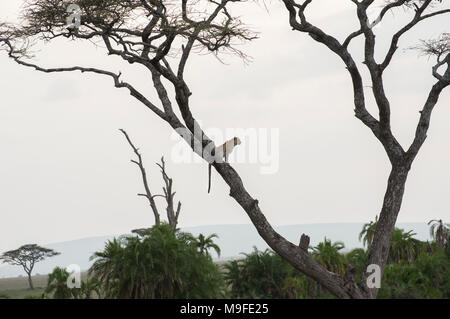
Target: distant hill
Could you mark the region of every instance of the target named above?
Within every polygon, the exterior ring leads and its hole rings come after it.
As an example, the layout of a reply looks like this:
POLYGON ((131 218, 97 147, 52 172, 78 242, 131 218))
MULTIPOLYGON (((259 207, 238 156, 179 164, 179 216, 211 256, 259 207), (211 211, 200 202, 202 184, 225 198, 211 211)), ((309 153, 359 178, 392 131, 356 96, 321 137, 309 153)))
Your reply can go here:
MULTIPOLYGON (((267 244, 259 236, 253 225, 216 225, 182 228, 183 231, 190 232, 196 236, 201 233, 207 235, 216 233, 219 237, 216 241, 222 252, 220 260, 229 259, 239 257, 241 253, 248 253, 252 251, 254 246, 261 250, 268 248, 267 244)), ((39 263, 35 267, 34 274, 46 274, 52 271, 54 267, 59 266, 66 267, 71 264, 78 264, 82 270, 88 269, 92 262, 89 261, 89 257, 96 251, 102 250, 106 241, 118 236, 117 235, 85 238, 76 240, 44 245, 43 246, 53 249, 62 254, 39 263)), ((358 247, 362 247, 362 243, 358 241, 358 235, 362 228, 363 223, 337 223, 335 224, 312 224, 279 226, 274 228, 283 236, 294 243, 298 243, 301 234, 305 233, 311 237, 311 245, 316 245, 326 237, 334 241, 343 241, 347 251, 358 247)), ((422 240, 429 240, 429 229, 426 223, 399 223, 397 227, 407 230, 412 230, 417 233, 416 238, 422 240)), ((24 274, 21 268, 17 266, 0 265, 0 278, 15 277, 24 274)))

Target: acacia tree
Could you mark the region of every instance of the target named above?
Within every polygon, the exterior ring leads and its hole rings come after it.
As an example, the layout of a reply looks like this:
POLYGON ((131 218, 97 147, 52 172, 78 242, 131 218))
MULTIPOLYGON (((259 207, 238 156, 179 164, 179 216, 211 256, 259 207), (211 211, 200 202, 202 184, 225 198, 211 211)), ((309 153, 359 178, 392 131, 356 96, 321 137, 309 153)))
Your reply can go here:
MULTIPOLYGON (((180 0, 106 0, 101 2, 94 0, 27 0, 20 25, 4 24, 0 25, 0 41, 10 58, 21 65, 47 73, 80 71, 84 73, 93 73, 109 77, 114 81, 115 87, 127 89, 131 95, 173 128, 189 144, 193 151, 210 163, 230 187, 230 194, 245 211, 266 243, 296 268, 318 282, 340 298, 375 298, 378 290, 367 288, 364 277, 360 283, 355 283, 350 275, 344 276, 328 271, 310 256, 304 246, 291 243, 275 231, 259 208, 258 201, 248 193, 239 175, 230 164, 214 160, 210 155, 215 144, 204 132, 196 120, 190 106, 191 92, 184 76, 188 59, 194 51, 207 51, 217 54, 226 51, 245 57, 243 53, 236 49, 235 44, 251 40, 256 37, 240 20, 231 14, 230 3, 242 3, 246 0, 180 0), (64 37, 77 40, 102 41, 108 55, 119 57, 126 62, 144 67, 150 74, 160 102, 153 102, 131 84, 122 80, 121 74, 102 69, 79 66, 52 68, 42 67, 27 59, 30 44, 41 41, 50 41, 64 37), (69 4, 77 4, 80 9, 80 27, 68 27, 66 23, 66 11, 69 4), (174 99, 169 95, 168 90, 174 91, 174 99)), ((381 19, 393 8, 404 6, 416 10, 413 20, 395 35, 385 60, 380 65, 374 60, 375 36, 368 23, 367 10, 374 0, 353 1, 357 8, 357 15, 361 23, 361 29, 353 33, 342 43, 305 20, 305 9, 313 1, 307 0, 301 4, 288 0, 283 0, 289 12, 290 23, 294 30, 307 33, 315 40, 324 44, 342 59, 350 73, 353 83, 356 116, 369 128, 383 145, 392 164, 392 169, 380 218, 370 249, 369 264, 378 264, 382 270, 386 263, 392 233, 400 207, 407 175, 413 161, 425 139, 432 110, 442 90, 450 84, 449 49, 446 39, 428 43, 427 53, 438 55, 438 61, 432 72, 438 81, 433 87, 423 108, 415 139, 408 151, 404 151, 393 135, 390 128, 390 108, 389 101, 384 92, 382 75, 395 54, 400 37, 421 21, 449 11, 445 10, 425 13, 433 1, 429 0, 409 1, 405 0, 389 1, 380 15, 381 19), (362 78, 357 66, 348 50, 349 43, 358 36, 366 37, 366 63, 371 74, 373 89, 380 112, 380 118, 376 119, 366 109, 362 78), (445 66, 444 73, 438 71, 445 66)))
POLYGON ((30 289, 34 289, 31 276, 33 270, 36 263, 41 261, 49 257, 55 256, 61 254, 53 250, 42 247, 35 244, 28 244, 22 246, 15 250, 8 251, 1 255, 0 258, 3 262, 8 264, 22 266, 27 275, 30 289))

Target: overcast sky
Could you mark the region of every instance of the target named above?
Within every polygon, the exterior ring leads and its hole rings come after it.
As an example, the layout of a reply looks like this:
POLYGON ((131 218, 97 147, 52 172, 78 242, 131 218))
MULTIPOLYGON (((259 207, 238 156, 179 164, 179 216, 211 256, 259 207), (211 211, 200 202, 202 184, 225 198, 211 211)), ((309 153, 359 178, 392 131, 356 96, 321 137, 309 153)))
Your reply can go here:
MULTIPOLYGON (((249 218, 228 194, 228 187, 213 170, 212 193, 207 195, 207 165, 203 163, 175 163, 172 155, 176 142, 169 127, 124 90, 115 89, 110 78, 85 74, 45 74, 17 65, 0 52, 0 146, 0 252, 27 243, 49 243, 86 237, 125 233, 135 228, 150 226, 153 222, 153 215, 145 199, 136 196, 143 188, 137 167, 129 161, 134 156, 118 129, 125 128, 143 154, 153 193, 161 192, 162 182, 156 163, 164 154, 169 175, 173 178, 176 197, 183 202, 179 226, 250 223, 249 218)), ((226 56, 224 65, 210 55, 192 56, 185 74, 192 93, 192 111, 205 128, 225 131, 233 128, 279 130, 279 140, 273 160, 280 159, 276 174, 261 174, 262 162, 234 164, 249 192, 255 197, 268 220, 275 225, 346 222, 368 222, 380 211, 390 165, 382 147, 367 128, 355 118, 350 78, 341 61, 325 48, 289 27, 285 8, 277 1, 268 2, 268 12, 264 7, 248 4, 236 9, 246 23, 259 32, 260 38, 241 48, 254 59, 247 65, 237 58, 226 56)), ((424 222, 438 217, 450 221, 449 197, 450 181, 450 89, 442 94, 433 116, 428 139, 412 168, 398 222, 424 222)), ((439 36, 442 31, 449 31, 448 18, 441 17, 417 27, 406 37, 386 74, 386 90, 391 100, 393 131, 406 149, 412 140, 419 112, 434 81, 431 75, 432 61, 407 48, 417 44, 419 39, 439 36)), ((152 96, 150 77, 138 67, 131 67, 105 55, 102 47, 59 41, 40 48, 35 60, 46 67, 79 65, 100 66, 115 72, 122 71, 125 79, 152 96)), ((316 0, 309 11, 311 20, 340 39, 358 27, 351 1, 316 0)), ((388 37, 403 21, 404 12, 400 9, 377 29, 380 57, 385 51, 388 37)), ((2 20, 14 21, 22 1, 0 1, 0 16, 2 20)), ((350 47, 357 61, 362 62, 362 41, 356 41, 350 47)), ((369 109, 376 116, 376 109, 367 86, 369 109)), ((370 86, 365 69, 365 85, 370 86)))

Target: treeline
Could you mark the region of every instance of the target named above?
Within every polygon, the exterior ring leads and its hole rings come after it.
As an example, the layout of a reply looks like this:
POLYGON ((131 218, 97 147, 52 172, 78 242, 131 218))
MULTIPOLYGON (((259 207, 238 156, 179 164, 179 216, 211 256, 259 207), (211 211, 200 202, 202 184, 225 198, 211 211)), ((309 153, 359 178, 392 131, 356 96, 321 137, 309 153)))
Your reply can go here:
MULTIPOLYGON (((270 250, 260 251, 255 248, 252 253, 246 254, 240 259, 221 264, 214 263, 209 251, 215 250, 220 255, 220 249, 214 242, 216 235, 195 237, 191 234, 172 229, 170 225, 163 223, 150 228, 141 230, 134 236, 121 237, 107 242, 103 251, 95 253, 92 257, 94 262, 88 273, 88 279, 82 282, 81 287, 71 289, 67 287, 68 271, 57 267, 50 276, 43 298, 74 298, 79 299, 102 298, 281 298, 333 298, 335 297, 319 284, 296 270, 282 258, 270 250)), ((426 242, 416 239, 413 232, 396 229, 393 235, 388 263, 383 278, 378 298, 450 298, 450 256, 449 227, 440 220, 434 220, 429 223, 433 241, 426 242)), ((333 242, 326 238, 315 247, 309 247, 309 252, 316 261, 331 271, 343 276, 348 269, 353 269, 357 283, 365 270, 368 253, 366 249, 360 248, 345 252, 343 242, 333 242)), ((364 225, 359 236, 366 248, 371 243, 377 220, 364 225)))

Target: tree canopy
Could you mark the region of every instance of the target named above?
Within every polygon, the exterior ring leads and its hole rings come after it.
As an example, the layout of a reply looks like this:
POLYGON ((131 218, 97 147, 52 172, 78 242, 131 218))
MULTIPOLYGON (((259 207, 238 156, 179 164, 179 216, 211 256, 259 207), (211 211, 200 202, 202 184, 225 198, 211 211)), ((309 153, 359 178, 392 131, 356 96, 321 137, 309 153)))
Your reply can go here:
POLYGON ((8 251, 4 253, 0 256, 0 260, 6 263, 13 265, 21 266, 28 275, 29 281, 30 289, 33 289, 33 286, 31 278, 31 274, 36 263, 40 262, 46 258, 61 254, 53 250, 42 247, 35 244, 28 244, 22 246, 17 249, 8 251))

